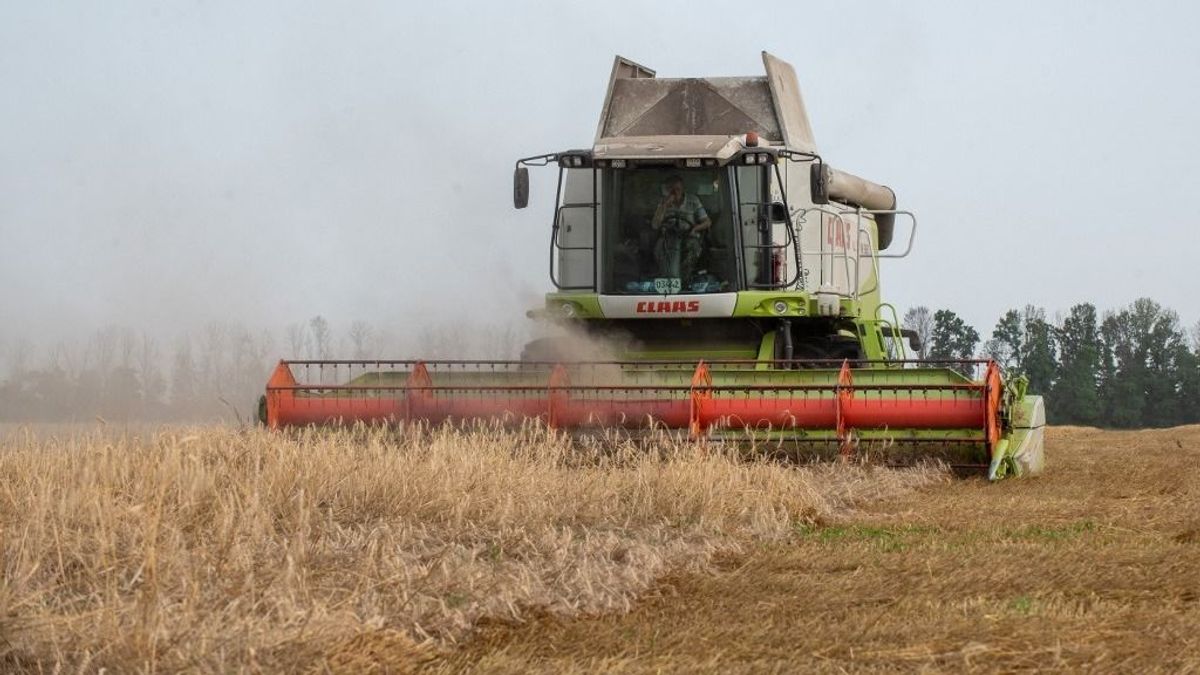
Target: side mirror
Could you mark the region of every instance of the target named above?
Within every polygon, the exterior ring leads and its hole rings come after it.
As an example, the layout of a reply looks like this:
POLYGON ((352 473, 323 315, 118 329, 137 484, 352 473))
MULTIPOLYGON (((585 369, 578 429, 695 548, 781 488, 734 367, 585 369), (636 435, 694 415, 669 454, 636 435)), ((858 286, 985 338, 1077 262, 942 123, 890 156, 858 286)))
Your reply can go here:
POLYGON ((810 172, 810 191, 813 204, 823 205, 829 203, 829 180, 830 176, 826 166, 822 163, 816 163, 811 165, 810 172))
POLYGON ((788 221, 788 214, 787 207, 781 202, 772 202, 770 205, 770 218, 772 223, 784 223, 788 221))
POLYGON ((514 207, 518 209, 523 209, 528 205, 529 191, 529 178, 528 169, 523 166, 519 166, 515 169, 514 176, 513 195, 514 207))

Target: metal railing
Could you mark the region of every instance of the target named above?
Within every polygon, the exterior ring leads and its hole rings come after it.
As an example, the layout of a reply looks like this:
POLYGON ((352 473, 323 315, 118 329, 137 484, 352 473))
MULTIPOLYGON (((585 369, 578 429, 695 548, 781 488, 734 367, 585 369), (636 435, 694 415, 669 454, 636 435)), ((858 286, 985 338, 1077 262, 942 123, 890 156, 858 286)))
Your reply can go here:
POLYGON ((833 244, 827 248, 828 231, 825 216, 831 216, 840 225, 845 223, 842 212, 821 205, 799 209, 798 214, 802 222, 806 222, 810 213, 818 214, 818 226, 819 246, 816 250, 800 247, 800 260, 813 256, 817 257, 817 290, 827 289, 841 297, 855 299, 859 298, 859 260, 863 230, 861 224, 856 228, 852 254, 849 242, 844 242, 840 248, 833 244), (846 287, 840 288, 836 281, 835 266, 840 259, 846 287))
POLYGON ((825 206, 813 206, 796 210, 801 222, 806 222, 809 213, 818 213, 820 218, 819 246, 816 250, 800 248, 801 259, 807 256, 816 256, 818 263, 818 288, 827 288, 840 297, 857 300, 863 294, 872 292, 878 288, 879 270, 879 260, 885 258, 903 258, 911 253, 917 225, 915 214, 904 210, 873 210, 858 208, 833 208, 825 206), (865 216, 889 215, 906 216, 912 223, 906 248, 901 253, 889 254, 878 251, 874 238, 866 223, 865 216), (842 234, 843 240, 840 246, 833 242, 827 246, 828 232, 825 217, 835 218, 839 230, 852 232, 851 236, 842 234), (862 289, 861 259, 864 255, 864 249, 869 260, 874 285, 866 289, 862 289), (845 282, 844 286, 838 285, 835 270, 836 261, 840 261, 845 282), (854 216, 853 227, 844 227, 847 216, 854 216))
POLYGON ((882 326, 888 329, 886 336, 890 339, 889 351, 891 355, 894 346, 894 355, 898 356, 898 361, 906 361, 908 357, 904 342, 897 310, 891 303, 881 302, 875 307, 875 320, 882 326), (891 313, 891 320, 881 315, 885 309, 891 313))

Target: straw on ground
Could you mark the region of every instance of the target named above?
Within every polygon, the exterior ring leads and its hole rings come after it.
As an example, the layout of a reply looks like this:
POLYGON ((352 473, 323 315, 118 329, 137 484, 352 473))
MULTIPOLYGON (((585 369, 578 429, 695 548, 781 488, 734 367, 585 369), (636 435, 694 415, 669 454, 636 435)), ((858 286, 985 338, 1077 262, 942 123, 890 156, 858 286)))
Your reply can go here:
POLYGON ((0 527, 3 574, 0 595, 0 667, 7 670, 69 669, 164 672, 188 669, 207 671, 326 669, 354 672, 387 663, 391 669, 415 663, 460 638, 482 617, 517 619, 531 612, 564 615, 625 611, 638 594, 669 572, 704 570, 717 553, 741 551, 748 543, 783 539, 846 508, 945 478, 936 467, 898 471, 849 466, 800 467, 740 459, 729 452, 661 439, 649 452, 628 443, 587 449, 540 429, 306 431, 294 435, 200 427, 134 434, 10 434, 0 451, 0 527))

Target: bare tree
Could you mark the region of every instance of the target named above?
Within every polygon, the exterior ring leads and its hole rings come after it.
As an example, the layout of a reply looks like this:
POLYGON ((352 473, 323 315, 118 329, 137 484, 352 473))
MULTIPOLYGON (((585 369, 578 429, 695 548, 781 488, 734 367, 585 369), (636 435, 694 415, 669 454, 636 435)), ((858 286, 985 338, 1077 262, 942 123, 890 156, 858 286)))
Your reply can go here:
POLYGON ((355 320, 351 325, 347 334, 348 339, 351 347, 351 357, 360 360, 370 358, 373 345, 372 344, 373 330, 369 323, 363 320, 355 320))
POLYGON ((332 358, 332 332, 326 319, 319 315, 310 319, 309 324, 312 339, 310 357, 323 360, 332 358))
POLYGON ((81 352, 75 344, 59 341, 47 353, 47 369, 60 371, 71 379, 76 379, 87 368, 88 360, 86 350, 81 352))
POLYGON ((172 360, 169 402, 175 416, 188 417, 196 416, 198 412, 195 408, 198 392, 197 371, 193 357, 190 337, 184 336, 177 342, 172 360))
POLYGON ((253 363, 251 368, 257 375, 256 380, 263 380, 274 366, 274 359, 278 358, 275 341, 270 331, 264 329, 259 334, 258 338, 253 347, 253 363))
POLYGON ((927 358, 929 353, 929 346, 933 330, 933 312, 926 306, 921 305, 910 308, 905 314, 902 321, 902 328, 916 332, 920 344, 917 356, 923 360, 927 358))
POLYGON ((110 326, 94 332, 87 348, 87 361, 101 377, 112 370, 117 355, 118 339, 118 330, 114 327, 110 326))
POLYGON ((269 360, 274 356, 275 348, 275 340, 269 330, 263 329, 259 335, 258 343, 256 347, 256 353, 263 367, 266 368, 270 366, 269 360))
POLYGON ((200 350, 196 366, 200 376, 197 391, 197 412, 204 415, 221 415, 224 411, 224 405, 220 402, 230 384, 231 361, 229 357, 231 332, 229 325, 214 321, 205 325, 199 343, 200 350))
POLYGON ((258 380, 257 374, 261 366, 256 351, 256 343, 250 332, 242 326, 231 326, 230 351, 232 356, 227 385, 225 389, 226 400, 232 405, 246 405, 262 382, 258 380))
POLYGON ((5 363, 7 376, 14 380, 20 379, 30 367, 34 350, 32 342, 25 338, 19 338, 8 345, 5 351, 5 363))
POLYGON ((144 392, 140 376, 135 367, 135 357, 138 347, 134 333, 128 327, 114 327, 110 329, 115 346, 113 365, 98 372, 100 388, 97 401, 97 409, 112 419, 127 421, 143 410, 144 392))
POLYGON ((142 402, 141 414, 144 420, 157 415, 162 405, 164 395, 166 391, 166 382, 162 373, 160 360, 161 356, 158 346, 155 340, 144 332, 141 337, 140 348, 137 355, 137 363, 136 367, 141 384, 142 402))
POLYGON ((118 358, 117 365, 119 368, 132 369, 134 366, 134 359, 138 346, 138 342, 132 330, 123 327, 117 329, 118 337, 118 358))
POLYGON ((308 355, 310 341, 307 328, 304 324, 296 323, 292 323, 287 326, 286 332, 290 351, 288 357, 294 359, 303 358, 308 355))
POLYGON ((450 324, 424 325, 416 337, 416 358, 430 359, 451 358, 470 358, 474 357, 464 331, 458 326, 450 324))

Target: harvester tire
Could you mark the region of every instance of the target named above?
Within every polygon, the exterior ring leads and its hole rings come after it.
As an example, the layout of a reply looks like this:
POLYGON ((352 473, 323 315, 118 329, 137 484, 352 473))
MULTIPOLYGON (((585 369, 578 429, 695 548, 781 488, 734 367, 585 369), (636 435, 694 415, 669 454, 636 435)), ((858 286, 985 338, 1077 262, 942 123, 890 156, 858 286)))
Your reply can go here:
POLYGON ((523 362, 555 362, 564 360, 568 354, 564 339, 550 337, 552 338, 542 338, 531 341, 524 346, 520 354, 519 360, 523 362))

